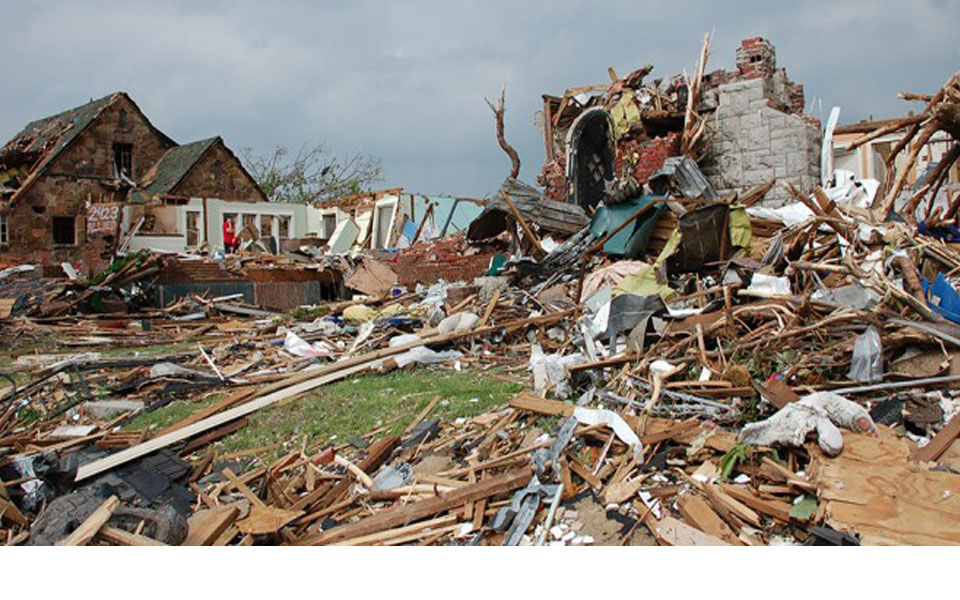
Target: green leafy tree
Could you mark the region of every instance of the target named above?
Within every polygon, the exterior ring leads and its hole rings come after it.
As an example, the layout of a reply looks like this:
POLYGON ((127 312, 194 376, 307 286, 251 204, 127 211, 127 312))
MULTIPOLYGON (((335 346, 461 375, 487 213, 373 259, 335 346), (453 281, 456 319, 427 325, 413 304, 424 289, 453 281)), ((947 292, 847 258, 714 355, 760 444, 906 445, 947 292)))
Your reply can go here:
POLYGON ((322 144, 311 146, 304 145, 294 155, 284 146, 277 146, 271 154, 257 155, 249 148, 244 148, 241 153, 244 165, 271 201, 304 204, 317 202, 370 190, 372 185, 382 180, 382 168, 379 160, 359 153, 342 157, 332 155, 326 151, 322 144))

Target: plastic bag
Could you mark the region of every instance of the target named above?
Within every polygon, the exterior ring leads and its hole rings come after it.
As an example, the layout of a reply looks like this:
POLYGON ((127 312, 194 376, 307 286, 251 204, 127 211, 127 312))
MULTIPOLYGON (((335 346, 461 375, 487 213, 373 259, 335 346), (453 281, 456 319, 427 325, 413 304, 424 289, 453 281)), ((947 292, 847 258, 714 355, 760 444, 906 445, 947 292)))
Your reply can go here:
POLYGON ((877 382, 882 379, 883 371, 883 358, 881 337, 874 327, 870 326, 865 332, 856 338, 854 345, 852 361, 849 376, 852 380, 864 382, 877 382))

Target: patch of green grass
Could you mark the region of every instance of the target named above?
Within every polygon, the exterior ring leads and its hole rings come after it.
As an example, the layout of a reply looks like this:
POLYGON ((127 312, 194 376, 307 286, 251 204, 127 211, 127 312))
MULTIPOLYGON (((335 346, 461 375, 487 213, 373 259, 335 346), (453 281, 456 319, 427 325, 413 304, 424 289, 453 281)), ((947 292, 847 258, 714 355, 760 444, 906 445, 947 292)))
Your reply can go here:
POLYGON ((214 393, 203 397, 196 401, 182 400, 176 400, 165 406, 152 411, 142 413, 138 415, 127 424, 124 428, 133 430, 146 429, 156 426, 156 429, 162 429, 171 425, 224 398, 227 394, 221 393, 214 393))
POLYGON ((330 305, 322 304, 311 308, 299 307, 295 308, 289 313, 292 318, 299 320, 312 320, 327 315, 331 312, 330 305))
MULTIPOLYGON (((444 420, 475 416, 507 402, 511 396, 523 388, 519 384, 502 381, 477 371, 436 371, 425 368, 418 368, 410 371, 396 371, 386 374, 366 374, 321 387, 306 395, 252 414, 245 428, 217 443, 220 454, 249 449, 290 443, 294 446, 329 441, 343 442, 352 436, 364 434, 378 427, 389 424, 385 435, 401 433, 413 419, 436 395, 442 398, 428 417, 444 420)), ((280 455, 285 451, 281 446, 273 454, 280 455)))

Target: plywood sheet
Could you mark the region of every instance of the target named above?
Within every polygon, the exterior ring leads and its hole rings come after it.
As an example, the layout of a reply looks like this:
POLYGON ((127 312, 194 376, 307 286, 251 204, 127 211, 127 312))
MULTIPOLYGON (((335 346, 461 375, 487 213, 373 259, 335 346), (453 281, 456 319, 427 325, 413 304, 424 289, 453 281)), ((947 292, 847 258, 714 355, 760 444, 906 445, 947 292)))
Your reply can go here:
POLYGON ((863 545, 960 545, 960 474, 928 470, 927 465, 910 460, 913 443, 882 426, 878 437, 844 431, 844 451, 834 459, 826 457, 811 444, 810 451, 813 458, 811 469, 825 513, 826 523, 837 530, 859 534, 863 545))

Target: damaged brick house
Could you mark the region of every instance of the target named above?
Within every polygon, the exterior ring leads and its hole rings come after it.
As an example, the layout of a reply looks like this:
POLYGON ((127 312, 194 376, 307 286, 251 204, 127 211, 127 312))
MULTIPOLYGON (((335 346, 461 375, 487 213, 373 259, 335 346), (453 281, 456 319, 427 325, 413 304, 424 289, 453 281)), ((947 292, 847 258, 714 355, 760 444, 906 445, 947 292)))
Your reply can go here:
POLYGON ((41 264, 68 261, 83 272, 104 267, 121 233, 122 222, 130 206, 160 206, 199 197, 256 202, 267 199, 240 162, 218 137, 181 146, 154 126, 127 93, 119 92, 28 124, 0 150, 0 251, 6 262, 25 261, 41 264), (111 216, 103 227, 104 214, 111 216))
MULTIPOLYGON (((643 82, 654 68, 650 64, 620 79, 610 68, 611 83, 570 89, 562 96, 544 95, 542 120, 547 160, 538 179, 549 199, 578 204, 589 210, 608 193, 614 180, 643 184, 662 167, 666 158, 680 154, 688 89, 683 75, 643 82)), ((774 178, 807 190, 819 182, 822 133, 819 122, 804 115, 804 87, 791 81, 783 68, 777 68, 775 48, 770 42, 760 37, 743 40, 736 53, 736 70, 718 70, 704 75, 699 111, 707 118, 707 141, 695 159, 718 194, 743 191, 774 178)), ((775 204, 786 200, 787 192, 779 185, 767 194, 765 202, 775 204)))

